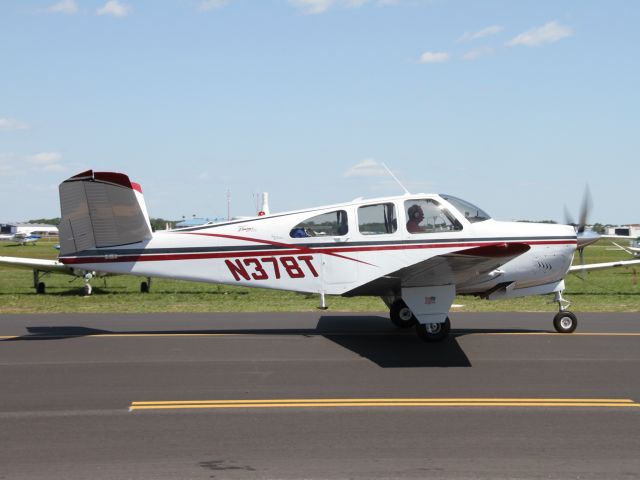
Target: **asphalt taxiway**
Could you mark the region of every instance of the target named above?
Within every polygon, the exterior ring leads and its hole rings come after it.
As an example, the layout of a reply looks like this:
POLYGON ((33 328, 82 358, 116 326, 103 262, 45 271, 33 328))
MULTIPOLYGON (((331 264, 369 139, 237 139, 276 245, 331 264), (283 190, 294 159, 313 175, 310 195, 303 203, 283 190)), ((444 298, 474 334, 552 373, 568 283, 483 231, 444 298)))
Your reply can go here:
POLYGON ((579 314, 579 329, 571 335, 553 334, 552 314, 484 313, 452 314, 452 337, 440 344, 424 344, 410 331, 397 331, 384 315, 320 313, 85 315, 0 315, 0 478, 583 478, 640 478, 640 314, 579 314))

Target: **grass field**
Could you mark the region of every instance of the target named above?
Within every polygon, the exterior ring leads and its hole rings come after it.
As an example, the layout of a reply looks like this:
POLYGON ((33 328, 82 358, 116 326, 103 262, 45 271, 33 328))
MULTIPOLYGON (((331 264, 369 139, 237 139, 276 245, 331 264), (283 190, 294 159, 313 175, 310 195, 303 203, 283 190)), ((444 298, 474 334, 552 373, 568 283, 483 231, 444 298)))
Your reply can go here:
MULTIPOLYGON (((79 278, 52 274, 44 277, 47 287, 46 295, 34 294, 32 272, 0 265, 0 313, 91 312, 98 313, 121 312, 197 312, 246 311, 313 311, 319 304, 319 296, 268 290, 159 279, 154 279, 150 294, 139 294, 140 277, 120 276, 93 280, 94 294, 88 298, 81 295, 83 281, 79 278)), ((638 283, 639 266, 635 268, 616 268, 584 274, 584 280, 575 275, 568 276, 565 297, 573 302, 570 309, 576 311, 640 312, 640 287, 638 283)), ((471 297, 457 297, 454 303, 462 305, 454 311, 557 311, 557 305, 550 302, 552 296, 538 296, 504 301, 487 301, 471 297)), ((362 312, 378 312, 387 310, 380 298, 346 298, 329 296, 326 301, 331 311, 362 312)), ((0 243, 0 256, 15 256, 53 259, 57 257, 56 243, 41 241, 38 245, 18 246, 0 243)), ((613 249, 609 241, 603 240, 586 249, 585 263, 597 263, 631 258, 624 252, 613 249)))

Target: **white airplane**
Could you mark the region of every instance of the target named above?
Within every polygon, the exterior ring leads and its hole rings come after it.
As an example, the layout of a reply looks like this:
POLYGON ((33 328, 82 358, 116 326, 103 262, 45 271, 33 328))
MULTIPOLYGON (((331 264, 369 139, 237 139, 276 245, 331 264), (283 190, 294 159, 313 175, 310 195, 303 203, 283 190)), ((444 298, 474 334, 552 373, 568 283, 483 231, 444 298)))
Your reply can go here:
POLYGON ((31 233, 26 233, 21 232, 13 234, 0 234, 0 241, 4 241, 9 242, 16 243, 20 245, 24 245, 31 244, 35 245, 36 242, 42 238, 38 235, 35 235, 31 233))
POLYGON ((626 238, 630 239, 629 246, 625 247, 622 246, 617 243, 612 241, 613 244, 620 249, 636 257, 640 257, 640 237, 620 236, 602 236, 608 238, 626 238))
MULTIPOLYGON (((46 285, 43 280, 44 276, 50 273, 54 273, 67 275, 82 278, 84 282, 83 289, 84 295, 91 295, 93 290, 91 280, 95 278, 103 278, 114 274, 93 270, 89 270, 71 267, 64 264, 57 260, 3 256, 0 256, 0 264, 16 268, 33 270, 33 285, 37 294, 44 294, 46 291, 46 285)), ((151 278, 147 278, 146 281, 141 282, 140 289, 142 293, 149 293, 151 285, 151 278)))
MULTIPOLYGON (((570 272, 612 267, 611 263, 571 266, 574 252, 599 239, 597 234, 567 225, 503 222, 494 220, 480 208, 453 196, 432 194, 412 194, 369 200, 357 199, 352 202, 152 234, 141 188, 124 174, 89 170, 70 178, 61 184, 60 262, 67 266, 86 270, 278 289, 318 294, 325 309, 325 294, 350 296, 365 295, 381 297, 389 308, 392 323, 403 328, 415 326, 418 334, 424 341, 440 341, 448 335, 450 328, 449 311, 456 294, 475 295, 490 300, 553 293, 560 309, 553 322, 557 332, 571 333, 577 327, 577 320, 562 295, 565 288, 564 278, 570 272)), ((640 259, 615 263, 623 266, 640 263, 640 259)))

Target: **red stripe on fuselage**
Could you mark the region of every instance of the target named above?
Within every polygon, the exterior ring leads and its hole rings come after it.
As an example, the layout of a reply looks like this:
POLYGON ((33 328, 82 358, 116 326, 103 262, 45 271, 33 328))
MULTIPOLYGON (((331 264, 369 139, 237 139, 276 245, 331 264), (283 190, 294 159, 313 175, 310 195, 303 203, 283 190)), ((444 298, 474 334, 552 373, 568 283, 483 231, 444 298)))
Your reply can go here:
MULTIPOLYGON (((321 248, 315 249, 284 244, 278 244, 290 248, 279 250, 265 250, 261 251, 251 250, 244 252, 225 252, 170 254, 151 254, 119 255, 114 258, 108 258, 104 256, 88 257, 69 257, 59 259, 62 263, 71 265, 101 263, 117 263, 147 261, 165 261, 236 258, 253 257, 269 257, 287 255, 293 255, 301 253, 316 254, 327 254, 348 260, 373 266, 372 264, 353 258, 338 254, 337 252, 360 252, 429 249, 438 248, 438 249, 488 247, 509 245, 509 242, 481 242, 404 245, 343 247, 321 248)), ((555 240, 546 241, 526 241, 512 242, 512 244, 541 245, 576 245, 577 241, 555 240)), ((256 239, 251 239, 259 243, 275 245, 279 243, 256 239)), ((234 237, 239 240, 243 237, 234 237)), ((110 254, 105 252, 108 257, 110 254)), ((231 238, 234 236, 225 236, 231 238)))

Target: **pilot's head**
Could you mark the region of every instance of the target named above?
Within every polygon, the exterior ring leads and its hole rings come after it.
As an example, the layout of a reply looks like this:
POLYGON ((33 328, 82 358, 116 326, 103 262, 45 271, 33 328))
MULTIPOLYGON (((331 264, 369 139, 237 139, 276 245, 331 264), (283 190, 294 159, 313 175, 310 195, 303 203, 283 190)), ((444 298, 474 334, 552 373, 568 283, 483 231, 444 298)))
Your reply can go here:
POLYGON ((424 214, 422 209, 419 205, 415 204, 408 209, 408 214, 409 220, 416 221, 420 221, 424 218, 424 214))

